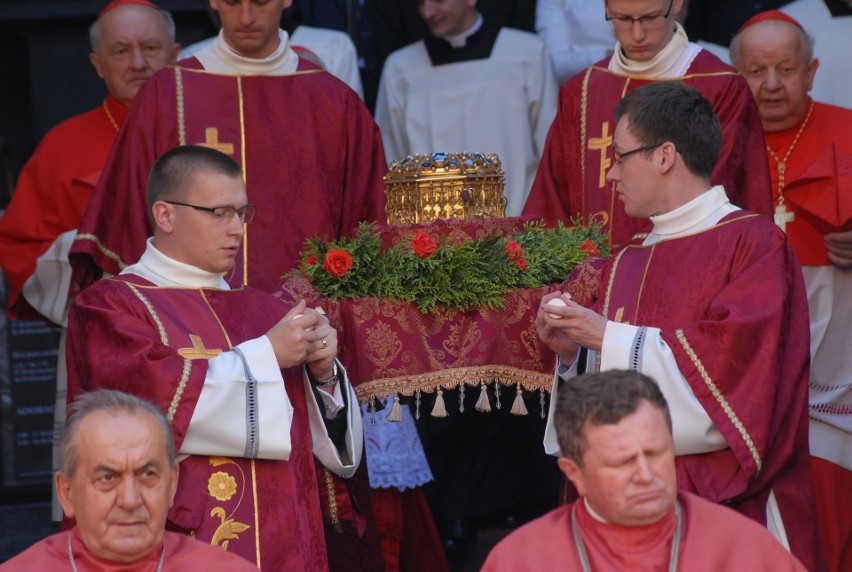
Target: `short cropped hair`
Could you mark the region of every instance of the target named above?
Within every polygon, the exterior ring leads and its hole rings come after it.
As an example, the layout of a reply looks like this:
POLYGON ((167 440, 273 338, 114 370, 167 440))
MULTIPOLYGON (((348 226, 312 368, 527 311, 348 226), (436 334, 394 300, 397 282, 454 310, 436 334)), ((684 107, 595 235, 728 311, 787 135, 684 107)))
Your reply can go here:
POLYGON ((183 145, 172 149, 162 155, 154 164, 149 175, 147 185, 147 200, 149 211, 157 200, 164 198, 176 199, 182 197, 198 171, 209 171, 233 177, 242 177, 241 167, 232 159, 226 155, 211 148, 198 145, 183 145))
MULTIPOLYGON (((166 26, 169 38, 173 44, 176 42, 176 26, 172 14, 168 11, 160 8, 158 11, 162 17, 166 26)), ((96 19, 89 28, 89 39, 92 52, 97 52, 97 47, 101 37, 100 19, 96 19)))
POLYGON ((617 424, 624 417, 636 411, 644 399, 663 412, 670 431, 672 426, 671 417, 667 403, 661 391, 652 378, 639 372, 623 370, 611 370, 605 372, 586 374, 569 379, 558 391, 554 422, 558 440, 563 456, 572 460, 579 466, 583 467, 583 456, 588 446, 585 430, 586 423, 593 425, 617 424))
POLYGON ((636 89, 618 103, 615 114, 618 121, 628 115, 630 132, 638 139, 641 145, 654 145, 671 142, 682 156, 687 168, 695 174, 709 179, 721 154, 722 134, 720 123, 709 101, 697 90, 679 81, 660 80, 636 89))
MULTIPOLYGON (((753 25, 759 25, 790 26, 797 32, 799 40, 798 51, 801 60, 808 66, 813 59, 814 55, 815 39, 803 29, 791 23, 781 21, 771 20, 769 21, 759 22, 753 25)), ((742 35, 745 30, 735 35, 731 41, 729 51, 732 66, 738 70, 741 57, 741 39, 742 35)))
POLYGON ((86 393, 82 395, 70 405, 71 414, 64 428, 61 440, 60 449, 61 457, 60 470, 66 477, 71 478, 76 470, 79 462, 79 445, 77 437, 82 423, 86 417, 95 412, 102 411, 112 414, 146 412, 153 416, 162 428, 164 437, 167 456, 170 467, 176 466, 177 460, 173 431, 171 425, 162 410, 152 403, 134 395, 114 390, 105 389, 86 393))

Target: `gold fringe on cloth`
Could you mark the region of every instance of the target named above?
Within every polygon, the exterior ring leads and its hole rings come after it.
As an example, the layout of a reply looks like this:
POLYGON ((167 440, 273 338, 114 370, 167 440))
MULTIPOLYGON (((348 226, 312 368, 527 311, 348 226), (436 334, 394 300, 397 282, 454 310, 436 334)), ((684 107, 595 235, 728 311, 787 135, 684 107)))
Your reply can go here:
MULTIPOLYGON (((448 416, 445 405, 443 397, 443 391, 439 388, 437 392, 436 400, 431 414, 434 417, 442 418, 448 416)), ((419 418, 419 407, 417 417, 419 418)))
POLYGON ((480 389, 480 395, 475 406, 475 410, 482 412, 491 412, 491 407, 487 392, 487 386, 485 382, 481 382, 480 389))
POLYGON ((518 383, 516 391, 516 396, 511 409, 510 412, 515 415, 523 416, 528 415, 528 411, 525 405, 522 395, 523 390, 520 383, 518 383))
POLYGON ((401 422, 402 418, 400 406, 400 400, 398 394, 394 394, 394 403, 389 413, 386 417, 386 420, 390 422, 401 422))
POLYGON ((418 418, 422 393, 437 393, 431 415, 435 417, 446 417, 448 414, 442 390, 459 389, 460 393, 459 411, 463 412, 464 389, 468 386, 480 386, 480 395, 475 407, 479 411, 484 413, 492 410, 487 390, 489 384, 493 384, 497 408, 500 409, 500 392, 503 386, 516 388, 516 396, 510 413, 516 415, 527 415, 528 411, 524 404, 522 391, 540 391, 540 402, 544 408, 545 393, 550 393, 554 374, 537 372, 508 366, 496 365, 486 365, 461 368, 453 368, 429 373, 372 380, 358 385, 355 390, 359 402, 366 403, 387 399, 394 394, 394 404, 386 419, 394 422, 399 411, 399 396, 415 396, 417 407, 416 418, 418 418))

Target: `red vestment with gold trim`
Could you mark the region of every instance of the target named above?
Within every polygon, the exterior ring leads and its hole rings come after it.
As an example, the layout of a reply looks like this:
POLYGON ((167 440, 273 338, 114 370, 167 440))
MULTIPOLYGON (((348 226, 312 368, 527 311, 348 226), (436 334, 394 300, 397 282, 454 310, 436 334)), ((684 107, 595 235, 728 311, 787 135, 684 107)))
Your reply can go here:
POLYGON ((84 286, 102 270, 115 274, 139 258, 151 233, 150 211, 146 203, 146 183, 152 163, 167 150, 182 144, 206 144, 227 153, 242 166, 250 203, 259 207, 253 221, 247 227, 244 244, 248 251, 248 262, 239 254, 233 275, 227 277, 232 284, 243 282, 243 268, 247 266, 248 284, 270 293, 283 275, 295 268, 306 239, 318 236, 328 240, 352 232, 360 221, 385 221, 385 201, 383 177, 387 169, 379 130, 360 98, 344 84, 314 64, 300 59, 298 72, 283 76, 247 75, 218 75, 199 69, 200 63, 194 58, 157 72, 139 91, 81 224, 71 257, 77 279, 84 286))
MULTIPOLYGON (((195 347, 189 335, 198 336, 206 349, 227 351, 242 342, 262 336, 285 315, 288 307, 253 287, 228 290, 205 288, 158 287, 135 275, 124 275, 97 283, 79 294, 72 306, 67 348, 69 404, 81 393, 98 389, 117 389, 148 399, 166 411, 171 419, 179 452, 207 374, 208 357, 184 358, 178 350, 195 347)), ((294 410, 291 430, 292 450, 288 461, 194 456, 181 460, 178 490, 166 525, 175 531, 194 532, 197 539, 224 547, 266 570, 326 570, 328 566, 313 457, 306 398, 300 368, 284 369, 285 388, 294 410)))
MULTIPOLYGON (((522 214, 542 217, 549 225, 561 220, 567 224, 570 218, 581 214, 583 225, 592 220, 600 222, 611 234, 614 245, 625 246, 637 233, 647 233, 651 226, 649 220, 628 217, 612 183, 603 179, 613 160, 612 143, 616 125, 614 112, 618 103, 628 92, 659 79, 618 75, 607 69, 608 59, 573 77, 561 87, 557 115, 551 127, 535 180, 522 214)), ((710 100, 722 126, 723 136, 722 152, 711 179, 713 185, 723 184, 732 203, 746 210, 771 216, 769 172, 759 113, 747 84, 736 72, 703 49, 695 58, 685 76, 676 78, 697 89, 710 100)))
POLYGON ((707 230, 643 247, 638 242, 625 247, 605 268, 601 282, 601 294, 594 309, 610 320, 633 325, 659 328, 689 386, 730 447, 706 454, 680 455, 676 459, 679 488, 726 505, 765 525, 769 491, 774 491, 792 551, 810 570, 818 569, 816 562, 821 562, 808 457, 808 410, 809 335, 807 300, 800 267, 782 231, 769 218, 737 210, 707 230))
POLYGON ((36 268, 36 261, 54 242, 60 234, 77 228, 91 197, 91 192, 85 185, 75 185, 73 181, 97 177, 101 172, 128 108, 108 95, 103 105, 60 123, 46 134, 20 173, 13 197, 0 222, 0 260, 9 288, 9 314, 20 319, 44 319, 20 296, 21 290, 36 268), (108 109, 113 121, 108 116, 104 106, 108 109))

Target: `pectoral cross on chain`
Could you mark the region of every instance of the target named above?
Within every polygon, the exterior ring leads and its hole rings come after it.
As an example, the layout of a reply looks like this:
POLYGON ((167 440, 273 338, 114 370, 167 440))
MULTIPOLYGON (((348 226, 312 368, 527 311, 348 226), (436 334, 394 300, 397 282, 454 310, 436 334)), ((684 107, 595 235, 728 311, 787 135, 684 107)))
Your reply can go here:
POLYGON ((607 155, 607 149, 613 144, 613 136, 609 134, 609 120, 602 123, 602 133, 600 138, 593 138, 588 141, 588 150, 599 150, 601 154, 599 177, 599 188, 604 188, 606 181, 606 172, 611 165, 611 160, 607 155))
POLYGON ((786 232, 786 223, 795 221, 795 213, 787 211, 786 206, 782 200, 781 200, 775 210, 774 215, 774 223, 780 227, 782 231, 786 232))
POLYGON ((219 142, 219 137, 218 128, 210 127, 205 129, 205 133, 206 141, 200 144, 200 145, 214 149, 228 155, 233 155, 234 151, 234 145, 231 143, 225 143, 219 142))
POLYGON ((183 357, 187 359, 209 359, 217 356, 223 351, 220 349, 207 349, 200 337, 194 334, 190 334, 190 339, 193 344, 191 348, 182 348, 177 351, 183 357))

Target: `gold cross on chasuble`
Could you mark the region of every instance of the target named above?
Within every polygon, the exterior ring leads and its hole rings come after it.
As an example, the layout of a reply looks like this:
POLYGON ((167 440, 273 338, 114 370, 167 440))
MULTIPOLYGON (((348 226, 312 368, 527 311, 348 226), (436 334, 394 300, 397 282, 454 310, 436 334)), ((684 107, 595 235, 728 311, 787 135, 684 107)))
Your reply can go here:
POLYGON ((795 221, 795 213, 787 211, 786 206, 782 201, 776 208, 774 214, 774 222, 780 227, 782 231, 786 232, 786 223, 795 221))
POLYGON ((613 137, 609 133, 609 120, 602 123, 602 132, 601 137, 589 139, 588 146, 588 150, 597 150, 601 152, 601 157, 599 175, 599 188, 605 188, 605 180, 606 172, 611 165, 611 160, 607 155, 607 149, 613 144, 613 137))
POLYGON ((190 334, 190 339, 193 345, 191 348, 182 348, 178 350, 179 354, 186 359, 209 359, 217 356, 223 351, 220 349, 207 349, 200 337, 194 334, 190 334))
POLYGON ((221 152, 227 155, 233 155, 234 151, 234 145, 231 143, 225 143, 219 142, 218 128, 210 127, 205 129, 205 133, 206 141, 199 144, 202 146, 208 147, 221 152))

